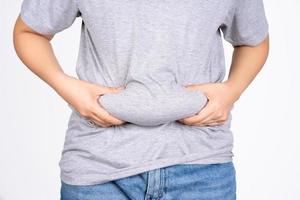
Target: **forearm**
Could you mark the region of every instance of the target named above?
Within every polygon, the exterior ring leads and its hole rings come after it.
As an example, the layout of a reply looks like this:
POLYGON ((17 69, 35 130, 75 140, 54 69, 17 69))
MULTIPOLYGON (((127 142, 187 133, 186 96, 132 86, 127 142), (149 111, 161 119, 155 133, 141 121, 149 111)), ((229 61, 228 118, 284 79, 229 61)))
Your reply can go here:
POLYGON ((17 21, 15 26, 13 38, 14 44, 15 49, 18 56, 25 65, 34 73, 40 78, 50 85, 51 87, 56 88, 59 81, 65 75, 58 62, 54 54, 50 41, 52 37, 47 37, 22 29, 23 27, 20 21, 17 21))
POLYGON ((228 78, 225 82, 230 85, 231 89, 235 94, 237 100, 259 72, 263 66, 267 58, 269 50, 269 37, 267 37, 262 43, 254 47, 248 46, 240 46, 235 48, 233 52, 232 61, 229 73, 228 78))

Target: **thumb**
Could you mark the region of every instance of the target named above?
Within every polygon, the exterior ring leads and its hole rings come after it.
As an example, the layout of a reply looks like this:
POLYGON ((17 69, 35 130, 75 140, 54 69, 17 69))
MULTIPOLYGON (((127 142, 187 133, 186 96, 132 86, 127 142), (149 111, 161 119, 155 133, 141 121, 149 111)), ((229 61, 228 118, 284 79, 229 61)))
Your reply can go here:
POLYGON ((201 84, 196 84, 198 85, 194 85, 186 86, 186 89, 189 91, 197 91, 201 90, 199 91, 203 92, 203 94, 207 95, 207 89, 208 89, 207 85, 201 84))
POLYGON ((194 84, 192 85, 188 85, 184 87, 189 91, 202 90, 206 89, 205 88, 204 85, 198 84, 194 84))
POLYGON ((122 86, 120 87, 103 87, 99 88, 99 93, 103 94, 108 93, 115 93, 119 92, 125 88, 122 86))
POLYGON ((110 87, 109 90, 110 93, 117 93, 124 89, 124 87, 110 87))

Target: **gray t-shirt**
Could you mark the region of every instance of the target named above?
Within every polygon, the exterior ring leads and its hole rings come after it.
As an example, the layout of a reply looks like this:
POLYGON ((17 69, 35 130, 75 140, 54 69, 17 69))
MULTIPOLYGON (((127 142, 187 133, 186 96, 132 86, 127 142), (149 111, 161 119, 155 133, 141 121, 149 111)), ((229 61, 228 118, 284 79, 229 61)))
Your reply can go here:
POLYGON ((98 184, 133 175, 157 168, 178 164, 202 164, 227 162, 232 160, 233 136, 230 126, 232 117, 230 112, 227 123, 220 125, 202 127, 181 124, 176 120, 196 114, 205 106, 208 98, 200 91, 187 91, 184 85, 214 82, 222 82, 225 75, 225 66, 222 36, 233 45, 245 45, 254 46, 262 42, 268 33, 268 25, 262 0, 150 0, 128 0, 22 0, 21 17, 28 26, 42 34, 54 34, 70 27, 77 16, 82 19, 80 46, 76 68, 77 78, 97 84, 113 87, 126 86, 124 90, 119 93, 106 94, 98 98, 98 103, 114 116, 127 121, 127 123, 107 128, 98 126, 79 114, 69 105, 72 110, 66 133, 64 147, 59 165, 61 169, 61 179, 68 184, 79 185, 98 184))

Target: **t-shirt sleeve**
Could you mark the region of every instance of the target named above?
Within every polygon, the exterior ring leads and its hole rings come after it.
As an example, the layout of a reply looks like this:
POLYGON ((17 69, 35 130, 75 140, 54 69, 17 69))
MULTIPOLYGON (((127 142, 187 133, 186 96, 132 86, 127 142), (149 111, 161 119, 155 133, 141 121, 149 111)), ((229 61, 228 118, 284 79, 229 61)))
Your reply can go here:
POLYGON ((223 33, 224 39, 230 43, 234 46, 245 45, 251 46, 255 46, 262 42, 266 38, 268 34, 268 29, 269 27, 265 12, 263 0, 235 0, 233 7, 230 11, 224 23, 220 27, 223 33))
POLYGON ((77 0, 23 0, 21 6, 20 15, 23 21, 31 28, 35 31, 41 34, 54 34, 59 32, 71 26, 75 19, 80 16, 80 12, 77 5, 77 0))

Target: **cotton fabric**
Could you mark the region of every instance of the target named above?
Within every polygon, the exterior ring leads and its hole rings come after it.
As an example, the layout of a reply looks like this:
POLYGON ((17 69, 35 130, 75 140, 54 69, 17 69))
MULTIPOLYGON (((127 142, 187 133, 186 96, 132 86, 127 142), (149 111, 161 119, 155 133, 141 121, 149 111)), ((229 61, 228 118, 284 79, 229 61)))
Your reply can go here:
POLYGON ((217 200, 236 200, 236 175, 235 168, 232 162, 216 164, 179 164, 151 170, 146 172, 100 184, 85 186, 76 186, 67 184, 61 181, 61 187, 60 192, 61 196, 60 200, 130 200, 128 199, 137 200, 206 200, 210 199, 217 200))
POLYGON ((68 184, 79 185, 89 185, 103 183, 158 168, 178 164, 207 164, 228 162, 232 160, 233 136, 231 129, 231 111, 225 124, 203 127, 182 124, 176 120, 196 114, 203 109, 208 100, 202 91, 186 91, 184 85, 222 82, 226 73, 222 37, 234 46, 241 45, 257 46, 268 35, 268 25, 262 0, 150 0, 43 0, 23 0, 20 12, 22 18, 25 23, 40 34, 56 34, 71 26, 77 17, 82 19, 80 45, 76 67, 76 72, 79 79, 110 87, 127 86, 124 90, 118 93, 109 93, 99 97, 96 102, 114 116, 128 123, 105 128, 96 125, 81 115, 70 105, 71 111, 65 138, 64 147, 59 165, 61 170, 61 179, 68 184))

